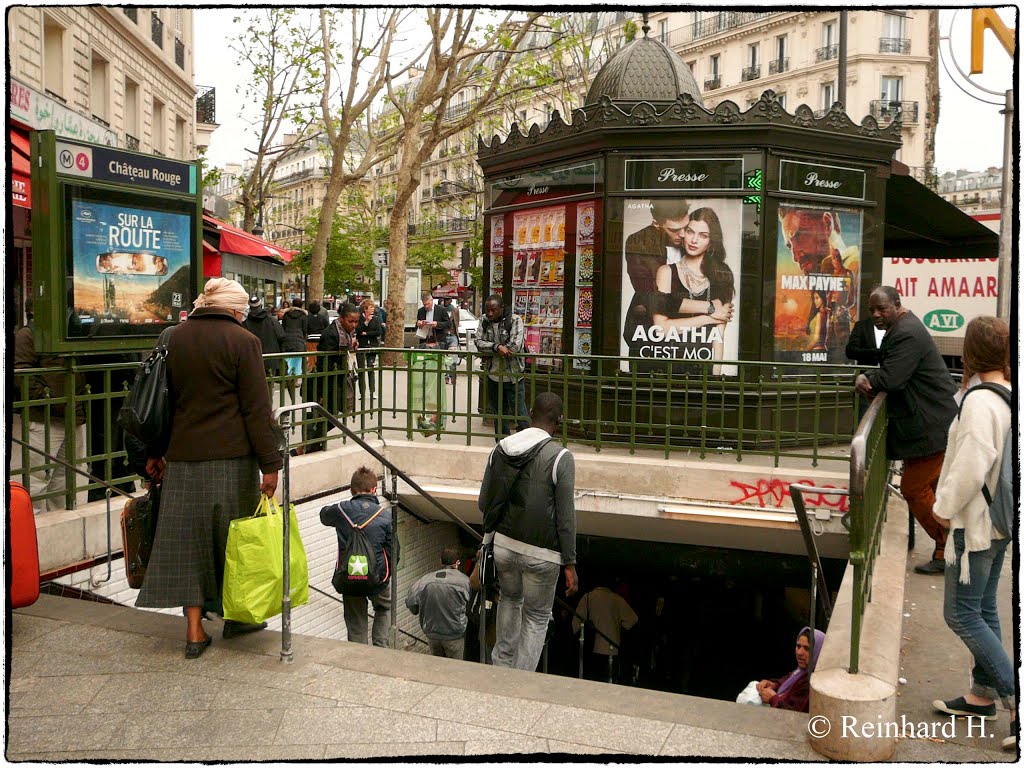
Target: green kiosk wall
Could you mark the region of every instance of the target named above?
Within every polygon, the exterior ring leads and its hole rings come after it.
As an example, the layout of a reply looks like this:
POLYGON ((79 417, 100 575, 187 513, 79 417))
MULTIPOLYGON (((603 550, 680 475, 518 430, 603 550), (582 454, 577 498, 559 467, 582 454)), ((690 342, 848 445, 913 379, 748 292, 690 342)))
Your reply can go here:
POLYGON ((202 216, 200 187, 201 167, 196 164, 57 138, 51 130, 32 133, 33 282, 32 286, 37 348, 45 353, 79 353, 149 349, 162 329, 179 322, 201 290, 202 216))

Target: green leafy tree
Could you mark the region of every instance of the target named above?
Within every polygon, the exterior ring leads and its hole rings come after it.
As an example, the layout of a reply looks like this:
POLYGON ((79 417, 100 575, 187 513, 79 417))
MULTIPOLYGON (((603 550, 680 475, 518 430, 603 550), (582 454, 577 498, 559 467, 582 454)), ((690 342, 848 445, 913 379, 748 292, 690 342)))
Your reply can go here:
MULTIPOLYGON (((255 117, 249 118, 256 134, 252 163, 240 182, 238 202, 242 212, 242 228, 250 232, 270 191, 275 171, 280 164, 305 146, 303 141, 311 132, 308 113, 302 106, 311 97, 312 89, 306 79, 306 64, 317 37, 307 11, 298 11, 294 8, 272 6, 247 12, 245 30, 227 44, 235 52, 237 64, 251 73, 238 89, 247 105, 255 105, 255 117), (300 140, 285 145, 275 146, 285 130, 297 130, 300 140)), ((248 106, 242 113, 247 116, 253 109, 248 106)))
POLYGON ((410 266, 421 268, 424 281, 424 291, 449 281, 449 266, 453 257, 451 245, 440 241, 445 233, 439 228, 435 219, 428 218, 417 223, 415 235, 408 238, 408 256, 410 266))
POLYGON ((395 180, 394 205, 389 224, 390 278, 385 305, 390 317, 385 344, 390 347, 401 347, 404 326, 406 269, 409 262, 407 234, 411 208, 416 202, 424 164, 442 142, 474 126, 501 96, 510 94, 511 90, 533 88, 532 84, 510 76, 523 60, 520 55, 529 49, 527 42, 541 13, 508 12, 497 24, 488 23, 485 14, 471 8, 426 7, 417 10, 429 39, 422 54, 416 58, 417 76, 400 88, 387 82, 389 104, 379 124, 386 130, 398 156, 395 180), (456 96, 473 88, 479 89, 473 100, 456 102, 456 96))
MULTIPOLYGON (((374 211, 360 188, 351 188, 342 210, 336 210, 331 220, 330 231, 326 238, 326 256, 321 291, 309 293, 313 298, 329 294, 340 295, 347 289, 371 291, 375 290, 376 270, 372 261, 373 251, 387 243, 387 230, 375 224, 374 211)), ((320 226, 322 211, 309 217, 305 223, 306 245, 294 259, 294 263, 302 274, 310 274, 313 262, 313 239, 320 226)))

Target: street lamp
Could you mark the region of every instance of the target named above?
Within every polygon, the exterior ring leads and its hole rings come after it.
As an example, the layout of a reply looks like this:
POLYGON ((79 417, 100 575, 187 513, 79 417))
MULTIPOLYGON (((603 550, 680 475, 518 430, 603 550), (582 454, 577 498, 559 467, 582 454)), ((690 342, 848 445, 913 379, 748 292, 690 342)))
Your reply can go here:
MULTIPOLYGON (((300 251, 303 249, 305 229, 300 227, 281 222, 279 222, 279 226, 283 226, 294 231, 299 232, 300 244, 299 242, 300 251)), ((304 301, 308 302, 308 283, 309 275, 308 271, 304 274, 303 289, 303 297, 304 301)))
MULTIPOLYGON (((473 234, 474 240, 477 237, 479 224, 479 198, 480 190, 469 187, 456 180, 445 180, 444 183, 450 185, 459 191, 472 195, 474 204, 473 234)), ((463 271, 467 271, 469 267, 470 255, 470 250, 468 246, 464 246, 462 250, 462 267, 463 271)), ((473 267, 476 267, 476 259, 473 257, 473 267)), ((475 289, 473 292, 475 297, 476 292, 475 289)))

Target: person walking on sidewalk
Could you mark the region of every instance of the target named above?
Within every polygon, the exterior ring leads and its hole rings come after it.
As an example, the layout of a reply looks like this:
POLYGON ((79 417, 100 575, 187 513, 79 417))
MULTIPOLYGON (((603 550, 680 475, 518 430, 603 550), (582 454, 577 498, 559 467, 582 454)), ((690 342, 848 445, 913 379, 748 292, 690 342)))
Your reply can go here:
MULTIPOLYGON (((248 313, 243 322, 243 326, 261 341, 261 351, 263 355, 273 354, 282 352, 286 338, 285 331, 276 317, 265 309, 259 296, 254 294, 248 299, 248 313)), ((274 358, 268 359, 264 357, 263 362, 267 376, 279 374, 282 362, 280 358, 274 358)))
MULTIPOLYGON (((227 536, 231 520, 253 514, 261 495, 274 495, 283 458, 272 414, 259 340, 241 326, 249 304, 246 290, 234 280, 213 278, 207 282, 187 322, 180 325, 168 338, 167 374, 174 417, 167 445, 147 445, 147 475, 161 485, 161 504, 151 557, 135 606, 149 608, 183 607, 187 618, 185 658, 197 659, 212 642, 200 623, 206 606, 220 614, 227 536)), ((225 639, 267 627, 266 623, 253 624, 225 621, 222 634, 225 639)))
POLYGON ((441 561, 442 568, 419 579, 412 588, 406 598, 406 604, 411 613, 418 615, 421 628, 428 640, 432 655, 462 660, 464 656, 465 637, 468 624, 467 611, 471 595, 470 578, 460 570, 461 562, 455 547, 447 547, 442 550, 441 561))
POLYGON ((988 488, 993 497, 1005 462, 1013 462, 1014 456, 1004 454, 1005 439, 1012 428, 1013 412, 1000 392, 988 389, 994 385, 1010 392, 1009 327, 1002 319, 983 315, 972 320, 965 331, 963 358, 966 378, 976 373, 981 383, 966 390, 959 415, 952 423, 935 499, 935 517, 951 531, 952 545, 946 552, 944 615, 947 625, 963 640, 974 660, 970 693, 948 701, 933 701, 936 711, 955 716, 996 719, 995 698, 1001 699, 1010 714, 1010 734, 1001 744, 1006 749, 1016 749, 1018 734, 1014 666, 1003 645, 997 602, 998 584, 1011 538, 995 528, 983 488, 988 488))
POLYGON ((869 313, 876 328, 886 331, 879 348, 879 369, 857 375, 855 386, 858 393, 872 400, 878 392, 887 392, 887 454, 889 459, 903 459, 903 469, 900 491, 914 517, 934 541, 934 553, 929 561, 914 568, 915 572, 925 574, 943 573, 945 566, 946 531, 933 514, 936 487, 942 465, 948 429, 958 409, 953 398, 956 386, 931 336, 918 318, 901 304, 899 293, 889 285, 873 289, 869 299, 869 313))
POLYGON ((308 333, 309 318, 306 310, 302 308, 303 300, 297 298, 291 301, 292 306, 284 312, 281 322, 286 338, 282 346, 282 351, 294 354, 286 359, 288 380, 287 385, 292 402, 295 403, 295 389, 296 381, 303 375, 303 357, 302 353, 306 352, 306 341, 308 333))
POLYGON ((576 518, 574 504, 575 465, 572 454, 550 438, 559 430, 562 417, 562 401, 556 394, 546 392, 539 394, 534 404, 531 427, 502 440, 491 453, 480 490, 479 507, 484 516, 485 544, 493 543, 500 595, 498 603, 496 641, 492 654, 493 665, 535 671, 542 652, 560 572, 564 570, 567 597, 577 591, 576 558, 576 518))

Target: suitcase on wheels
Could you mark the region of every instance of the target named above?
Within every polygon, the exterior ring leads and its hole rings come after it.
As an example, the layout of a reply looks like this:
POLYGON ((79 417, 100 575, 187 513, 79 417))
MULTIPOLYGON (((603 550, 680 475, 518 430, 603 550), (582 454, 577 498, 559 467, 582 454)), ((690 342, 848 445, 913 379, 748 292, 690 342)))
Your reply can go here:
POLYGON ((11 573, 11 583, 8 603, 14 608, 29 606, 37 600, 40 593, 39 574, 39 562, 35 518, 30 495, 22 484, 13 481, 9 483, 10 495, 10 549, 7 555, 11 573))
POLYGON ((121 522, 126 580, 131 588, 138 589, 142 586, 151 553, 155 535, 159 504, 159 489, 154 485, 145 496, 130 499, 125 505, 122 511, 121 522))

